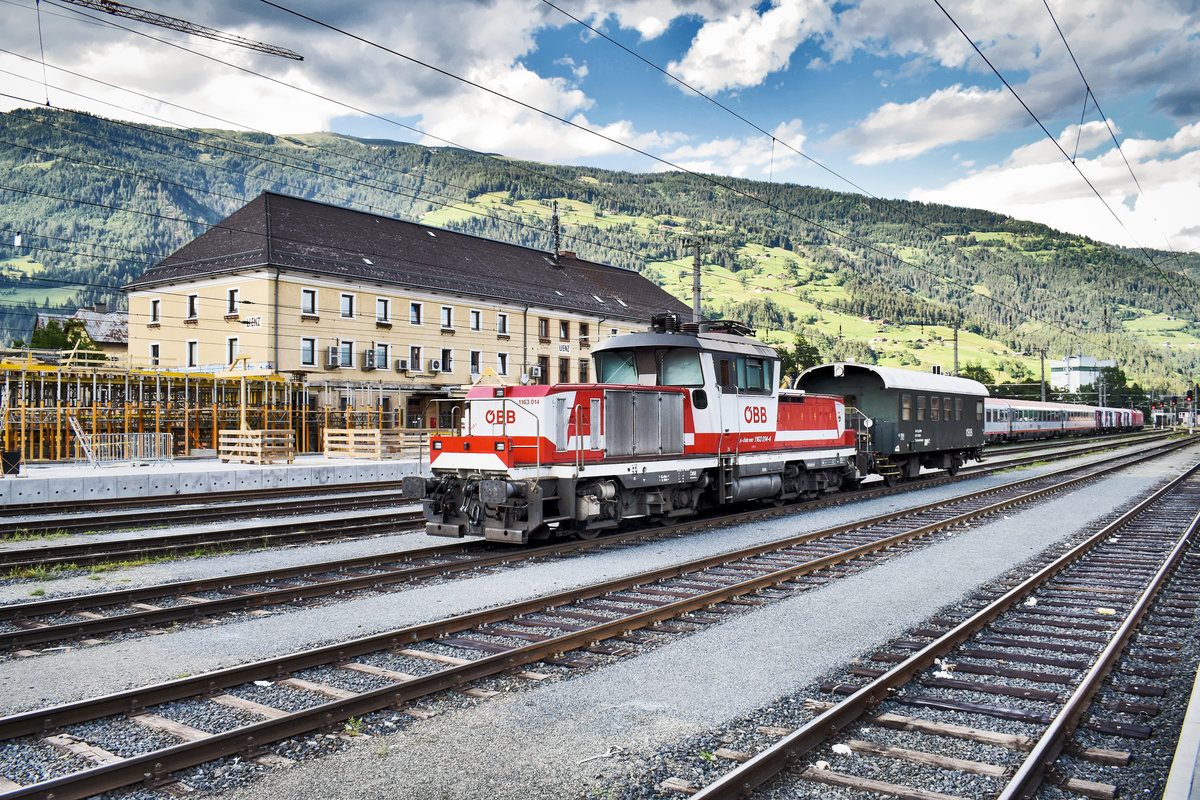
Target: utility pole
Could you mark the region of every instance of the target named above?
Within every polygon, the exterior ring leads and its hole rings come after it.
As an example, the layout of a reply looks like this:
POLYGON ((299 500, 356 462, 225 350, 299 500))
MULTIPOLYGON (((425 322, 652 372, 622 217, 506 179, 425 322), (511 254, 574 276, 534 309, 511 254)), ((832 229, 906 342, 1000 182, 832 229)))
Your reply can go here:
POLYGON ((959 327, 959 321, 956 316, 954 325, 953 346, 954 359, 953 366, 953 376, 958 376, 959 372, 959 341, 958 337, 959 327))
POLYGON ((693 308, 692 321, 698 323, 701 319, 701 286, 700 263, 700 249, 702 244, 706 241, 705 237, 697 237, 689 240, 685 240, 685 245, 693 246, 693 308))
POLYGON ((1040 348, 1039 352, 1041 368, 1041 401, 1045 402, 1047 393, 1046 389, 1045 372, 1045 355, 1046 353, 1045 348, 1040 348))

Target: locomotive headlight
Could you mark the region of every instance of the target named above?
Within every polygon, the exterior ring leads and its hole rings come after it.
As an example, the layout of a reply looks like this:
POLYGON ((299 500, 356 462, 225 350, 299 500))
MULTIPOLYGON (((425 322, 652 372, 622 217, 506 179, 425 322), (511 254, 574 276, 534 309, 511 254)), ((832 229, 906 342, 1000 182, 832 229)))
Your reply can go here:
POLYGON ((442 448, 443 443, 439 440, 435 440, 432 444, 432 449, 440 451, 442 448))
POLYGON ((497 452, 503 452, 505 449, 505 443, 502 441, 496 441, 494 445, 497 452))

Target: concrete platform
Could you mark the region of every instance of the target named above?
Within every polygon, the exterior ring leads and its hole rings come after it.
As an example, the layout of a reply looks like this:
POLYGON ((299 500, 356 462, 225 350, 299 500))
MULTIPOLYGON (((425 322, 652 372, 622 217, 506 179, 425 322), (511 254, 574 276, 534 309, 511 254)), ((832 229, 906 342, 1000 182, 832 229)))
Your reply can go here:
POLYGON ((404 476, 427 470, 427 464, 412 460, 371 461, 329 458, 322 455, 296 456, 292 464, 253 465, 221 462, 216 459, 189 459, 149 464, 125 464, 95 467, 85 464, 21 465, 19 475, 0 476, 0 507, 19 504, 67 503, 98 499, 156 496, 181 496, 276 487, 303 487, 399 480, 404 476))
POLYGON ((1200 777, 1197 773, 1197 762, 1200 757, 1200 673, 1198 673, 1191 695, 1167 782, 1160 800, 1189 800, 1189 798, 1200 798, 1200 777))

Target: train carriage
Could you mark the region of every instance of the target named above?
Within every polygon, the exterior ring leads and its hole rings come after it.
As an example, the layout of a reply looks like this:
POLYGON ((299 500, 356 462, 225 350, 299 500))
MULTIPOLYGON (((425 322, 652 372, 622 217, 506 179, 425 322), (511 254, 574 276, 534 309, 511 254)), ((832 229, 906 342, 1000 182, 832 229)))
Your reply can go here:
POLYGON ((984 403, 989 391, 980 383, 968 379, 880 366, 839 362, 809 368, 800 375, 796 385, 803 390, 842 395, 847 406, 856 408, 864 417, 863 443, 860 447, 858 469, 861 474, 877 472, 890 484, 917 476, 922 467, 943 468, 954 474, 969 459, 980 460, 984 439, 984 403))

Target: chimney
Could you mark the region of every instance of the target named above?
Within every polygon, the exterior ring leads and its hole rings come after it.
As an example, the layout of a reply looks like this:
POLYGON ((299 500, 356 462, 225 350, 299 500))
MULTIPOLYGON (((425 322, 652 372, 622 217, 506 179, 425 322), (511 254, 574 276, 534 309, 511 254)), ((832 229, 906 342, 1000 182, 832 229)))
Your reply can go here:
POLYGON ((107 313, 107 303, 103 302, 94 302, 93 307, 93 311, 96 313, 103 314, 107 313))

